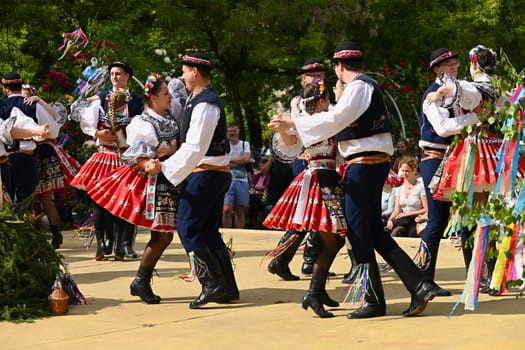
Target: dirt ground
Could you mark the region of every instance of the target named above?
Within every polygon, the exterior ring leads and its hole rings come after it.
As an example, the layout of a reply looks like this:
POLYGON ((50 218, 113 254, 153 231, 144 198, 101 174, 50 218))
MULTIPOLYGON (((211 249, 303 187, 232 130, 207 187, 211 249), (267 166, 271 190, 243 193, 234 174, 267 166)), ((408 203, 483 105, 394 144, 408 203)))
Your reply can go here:
MULTIPOLYGON (((449 313, 461 294, 465 275, 461 253, 450 241, 442 241, 436 279, 440 285, 452 291, 453 296, 434 299, 420 316, 408 318, 401 315, 410 301, 408 293, 394 272, 387 272, 382 275, 387 301, 387 316, 362 320, 350 320, 345 316, 357 306, 346 303, 337 308, 330 309, 337 317, 329 319, 319 319, 311 310, 305 311, 301 308, 301 299, 309 284, 309 278, 303 275, 299 281, 285 282, 266 271, 266 265, 261 259, 265 251, 274 247, 280 236, 281 232, 246 230, 224 230, 224 239, 233 238, 236 274, 241 294, 240 302, 231 305, 208 304, 205 309, 191 310, 187 305, 200 293, 199 283, 187 283, 175 277, 179 274, 188 272, 188 262, 177 237, 157 266, 160 277, 153 278, 153 290, 163 298, 160 305, 147 305, 129 294, 129 287, 139 264, 139 260, 119 262, 109 260, 100 262, 94 260, 94 250, 87 252, 71 231, 65 233, 64 245, 60 251, 69 263, 71 272, 84 295, 90 300, 90 304, 70 306, 68 315, 51 317, 24 324, 0 323, 0 349, 175 349, 179 348, 194 349, 324 349, 333 348, 372 349, 517 349, 525 345, 524 337, 520 330, 525 321, 525 301, 517 292, 497 297, 481 295, 477 311, 464 311, 462 303, 451 318, 449 313)), ((327 284, 328 294, 339 300, 346 286, 339 282, 350 266, 346 252, 342 250, 330 270, 338 273, 327 284)), ((397 241, 412 257, 418 244, 416 239, 401 238, 397 241)), ((137 237, 136 251, 141 252, 148 240, 150 234, 141 231, 137 237)), ((302 258, 299 252, 291 265, 292 271, 298 275, 302 258)))

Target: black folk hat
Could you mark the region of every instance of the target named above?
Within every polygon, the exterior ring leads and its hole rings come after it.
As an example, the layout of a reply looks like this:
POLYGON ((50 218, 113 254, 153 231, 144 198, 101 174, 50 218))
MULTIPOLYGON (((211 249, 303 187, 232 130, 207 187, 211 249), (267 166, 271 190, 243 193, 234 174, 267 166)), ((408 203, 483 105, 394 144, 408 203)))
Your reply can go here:
POLYGON ((205 69, 211 71, 213 67, 213 65, 207 55, 199 52, 195 52, 193 53, 187 54, 182 57, 182 64, 187 66, 196 67, 203 69, 205 69))
POLYGON ((123 69, 124 71, 130 75, 130 79, 133 75, 133 71, 132 69, 127 62, 123 61, 114 61, 108 66, 108 70, 111 71, 112 68, 115 67, 119 67, 123 69))
POLYGON ((448 60, 454 58, 458 58, 459 54, 447 48, 438 48, 430 55, 428 69, 431 70, 435 67, 448 60))
POLYGON ((339 62, 349 62, 363 60, 364 58, 363 53, 355 43, 350 41, 344 41, 337 45, 333 56, 331 60, 332 63, 339 62))
POLYGON ((14 72, 9 72, 5 74, 1 81, 1 84, 5 86, 8 85, 20 85, 24 83, 24 81, 19 74, 20 73, 14 72))
POLYGON ((310 58, 306 60, 301 68, 298 72, 300 74, 305 74, 311 72, 323 72, 325 71, 325 67, 323 63, 319 60, 315 58, 310 58))

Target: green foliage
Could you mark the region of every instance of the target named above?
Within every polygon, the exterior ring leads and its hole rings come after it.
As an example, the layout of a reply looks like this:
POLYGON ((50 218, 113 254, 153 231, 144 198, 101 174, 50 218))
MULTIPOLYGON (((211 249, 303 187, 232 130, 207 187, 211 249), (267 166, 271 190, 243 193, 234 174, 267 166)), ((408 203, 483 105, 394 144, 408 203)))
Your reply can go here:
POLYGON ((29 321, 35 318, 49 315, 49 307, 47 299, 56 276, 60 271, 61 257, 48 242, 48 236, 37 231, 26 216, 22 221, 13 213, 10 207, 6 206, 0 210, 0 320, 15 321, 29 321))

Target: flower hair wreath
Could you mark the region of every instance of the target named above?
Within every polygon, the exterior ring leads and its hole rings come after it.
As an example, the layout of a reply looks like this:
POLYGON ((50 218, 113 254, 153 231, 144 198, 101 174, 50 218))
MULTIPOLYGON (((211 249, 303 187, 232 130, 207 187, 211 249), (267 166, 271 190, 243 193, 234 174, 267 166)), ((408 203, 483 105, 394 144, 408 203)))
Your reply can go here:
POLYGON ((162 78, 159 74, 155 73, 151 73, 147 78, 146 83, 144 87, 145 95, 149 98, 150 98, 152 94, 151 92, 157 82, 162 80, 162 78))
POLYGON ((306 98, 301 98, 301 102, 304 104, 308 103, 312 101, 317 101, 323 95, 326 88, 326 86, 324 80, 320 79, 322 80, 316 80, 315 83, 319 87, 318 92, 311 96, 306 98))

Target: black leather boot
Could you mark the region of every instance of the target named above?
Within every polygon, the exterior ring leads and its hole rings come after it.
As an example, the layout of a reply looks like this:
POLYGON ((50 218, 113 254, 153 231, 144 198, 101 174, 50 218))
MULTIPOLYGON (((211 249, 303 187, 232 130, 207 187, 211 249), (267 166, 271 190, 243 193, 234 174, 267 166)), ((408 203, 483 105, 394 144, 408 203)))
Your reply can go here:
POLYGON ((128 223, 127 222, 124 229, 123 248, 123 253, 126 258, 130 259, 134 259, 138 258, 138 254, 134 251, 133 246, 136 231, 135 226, 128 223))
POLYGON ((96 239, 96 253, 95 258, 98 262, 99 261, 104 259, 105 249, 104 234, 102 231, 95 229, 94 231, 96 239))
POLYGON ((348 314, 347 317, 351 319, 362 318, 368 318, 384 316, 386 313, 386 304, 378 265, 374 258, 373 262, 368 263, 368 277, 369 279, 365 296, 365 302, 363 306, 348 314))
POLYGON ((289 268, 289 263, 293 258, 303 239, 305 234, 304 232, 298 232, 286 231, 284 235, 279 240, 278 246, 285 244, 294 234, 297 235, 295 241, 291 244, 278 256, 268 265, 268 271, 273 274, 277 275, 286 281, 291 281, 301 279, 297 276, 292 274, 289 268))
POLYGON ((140 266, 136 276, 132 282, 130 286, 130 291, 131 295, 135 296, 139 296, 142 300, 148 304, 157 304, 161 302, 161 298, 153 293, 152 289, 150 284, 152 279, 153 267, 145 266, 140 266))
POLYGON ((480 292, 483 293, 487 293, 490 295, 494 296, 499 294, 499 293, 491 289, 490 286, 496 262, 496 258, 491 258, 486 260, 486 264, 487 276, 483 278, 481 282, 480 283, 480 292))
MULTIPOLYGON (((439 246, 439 242, 436 244, 428 244, 428 252, 430 256, 430 260, 429 265, 427 269, 423 271, 424 276, 426 280, 433 281, 435 276, 435 272, 437 261, 438 252, 439 246)), ((436 296, 442 297, 443 296, 451 296, 451 292, 438 286, 438 290, 436 296)))
POLYGON ((196 309, 207 304, 209 302, 213 302, 224 299, 226 295, 226 289, 224 283, 224 276, 221 276, 221 271, 219 263, 214 254, 210 252, 208 248, 202 248, 191 252, 194 254, 195 258, 206 265, 206 271, 203 276, 199 276, 199 282, 201 283, 202 289, 200 295, 190 303, 189 307, 192 309, 196 309))
POLYGON ((313 273, 313 266, 317 257, 317 253, 321 240, 319 233, 315 231, 310 231, 306 240, 305 245, 303 256, 303 262, 301 272, 306 275, 309 275, 313 273))
POLYGON ((340 303, 332 299, 331 298, 328 294, 325 287, 326 283, 323 286, 323 288, 320 293, 320 300, 322 303, 323 304, 330 307, 338 307, 340 303))
POLYGON ((302 303, 302 308, 306 310, 310 307, 320 318, 329 318, 334 317, 333 313, 326 311, 323 306, 323 302, 321 300, 321 294, 325 289, 326 278, 318 279, 312 278, 311 281, 310 286, 306 294, 304 295, 302 303))
POLYGON ((50 225, 51 232, 53 237, 52 238, 51 244, 55 249, 59 249, 61 244, 63 243, 63 236, 58 225, 50 225))
POLYGON ((428 302, 436 296, 440 287, 431 280, 427 280, 423 273, 401 248, 397 247, 382 257, 397 273, 407 289, 411 294, 411 303, 408 309, 402 312, 404 316, 412 316, 421 313, 426 307, 428 302))
POLYGON ((106 255, 110 255, 113 253, 114 241, 114 237, 113 228, 106 228, 105 237, 105 248, 106 246, 105 253, 106 255))
POLYGON ((351 263, 351 267, 349 272, 348 273, 344 275, 344 278, 340 281, 345 284, 348 284, 352 283, 355 278, 356 277, 359 270, 359 265, 357 262, 352 250, 348 248, 347 252, 351 263))
POLYGON ((225 292, 225 296, 216 302, 229 302, 239 300, 240 296, 239 290, 237 286, 230 256, 228 250, 225 246, 224 248, 215 250, 213 253, 216 257, 222 271, 222 275, 224 278, 225 292))
POLYGON ((114 259, 117 261, 123 261, 124 259, 125 252, 124 251, 124 247, 123 238, 124 232, 123 232, 119 230, 114 230, 114 239, 115 237, 113 252, 114 250, 114 259))

